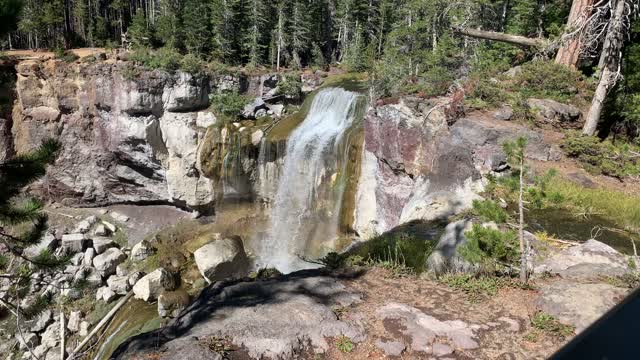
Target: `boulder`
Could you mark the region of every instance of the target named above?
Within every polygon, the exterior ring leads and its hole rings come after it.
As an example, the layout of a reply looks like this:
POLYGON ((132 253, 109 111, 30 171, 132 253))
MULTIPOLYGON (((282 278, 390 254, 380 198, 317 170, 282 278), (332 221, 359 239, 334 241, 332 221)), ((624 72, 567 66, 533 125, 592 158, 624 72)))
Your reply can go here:
POLYGON ((627 274, 630 270, 628 266, 627 257, 617 251, 611 247, 601 242, 594 239, 590 239, 582 244, 568 248, 548 256, 534 266, 534 272, 540 274, 546 273, 557 274, 565 278, 573 278, 585 280, 597 280, 603 276, 617 277, 627 274))
POLYGON ((53 314, 51 310, 47 309, 39 313, 37 318, 30 328, 30 331, 33 332, 38 333, 46 329, 48 325, 52 322, 53 322, 53 314))
POLYGON ((122 223, 129 221, 129 217, 125 215, 118 212, 113 211, 112 213, 111 211, 111 217, 115 220, 119 222, 124 222, 122 223))
POLYGON ((116 267, 116 275, 122 277, 127 277, 129 271, 126 267, 121 264, 116 267))
POLYGON ((116 243, 111 239, 103 237, 95 237, 93 240, 93 247, 98 255, 102 253, 106 250, 110 248, 116 247, 116 243))
POLYGON ((89 332, 90 324, 88 321, 82 321, 80 324, 78 335, 83 338, 87 336, 89 332))
POLYGON ((283 115, 284 109, 284 105, 282 104, 271 104, 269 105, 268 106, 269 110, 273 113, 274 116, 279 118, 280 117, 283 115))
POLYGON ((83 295, 81 291, 77 288, 73 287, 67 287, 62 289, 61 294, 63 296, 71 300, 76 300, 81 299, 83 295))
POLYGON ((131 256, 132 260, 137 261, 141 261, 154 254, 156 250, 150 242, 146 240, 142 240, 133 246, 131 252, 131 256))
POLYGON ((108 303, 110 302, 117 297, 117 294, 114 292, 108 287, 100 287, 96 292, 96 300, 102 300, 108 303))
POLYGON ((88 243, 88 241, 83 233, 74 233, 72 234, 68 234, 62 235, 61 244, 62 242, 62 248, 66 251, 70 253, 74 253, 84 251, 88 243))
POLYGON ((396 357, 401 355, 406 348, 406 346, 400 341, 396 341, 392 340, 386 341, 381 339, 375 340, 375 346, 382 350, 387 356, 392 356, 396 357))
POLYGON ((128 277, 123 276, 111 275, 107 280, 108 287, 115 293, 121 295, 126 295, 130 289, 130 286, 128 281, 128 277))
POLYGON ((89 216, 76 225, 76 226, 73 232, 76 233, 81 233, 83 234, 88 232, 91 228, 97 221, 97 217, 95 216, 89 216))
POLYGON ((531 98, 527 100, 528 107, 538 111, 546 120, 556 122, 573 122, 579 119, 581 115, 580 111, 576 106, 564 104, 558 102, 550 99, 539 99, 531 98))
POLYGON ((493 118, 497 120, 501 120, 506 121, 511 120, 513 116, 513 110, 510 106, 506 105, 501 107, 493 112, 493 118))
POLYGON ((161 294, 158 298, 158 312, 159 316, 164 317, 177 317, 182 309, 189 305, 190 299, 188 294, 183 290, 179 290, 177 291, 166 291, 161 294))
POLYGON ((106 236, 110 234, 110 232, 103 223, 97 225, 94 231, 94 235, 99 236, 106 236))
POLYGON ((117 227, 113 224, 109 222, 103 220, 102 223, 105 227, 110 233, 114 233, 117 231, 117 227))
POLYGON ((626 295, 628 290, 615 287, 609 284, 599 283, 578 283, 574 281, 564 279, 550 283, 545 283, 540 289, 540 296, 537 302, 538 307, 546 313, 555 317, 562 323, 572 325, 576 327, 576 332, 579 333, 599 318, 611 308, 621 301, 626 295))
POLYGON ((195 251, 194 256, 196 264, 200 272, 205 279, 210 282, 223 280, 229 278, 245 275, 248 264, 247 258, 242 241, 239 237, 234 237, 215 241, 205 245, 195 251))
POLYGON ((36 333, 24 333, 22 337, 20 334, 17 334, 17 338, 19 343, 19 348, 22 350, 27 350, 27 348, 31 348, 32 349, 38 345, 40 340, 36 333))
POLYGON ((80 252, 75 254, 71 257, 70 262, 73 266, 79 266, 83 263, 84 259, 84 253, 82 252, 80 252))
POLYGON ((42 345, 49 349, 54 347, 58 345, 60 338, 60 323, 57 321, 49 325, 43 334, 40 341, 42 345))
POLYGON ((83 266, 87 267, 91 267, 93 262, 93 259, 95 255, 95 249, 92 247, 90 247, 85 250, 83 261, 83 266))
POLYGON ((470 220, 464 219, 448 224, 445 228, 445 230, 434 250, 426 260, 426 268, 430 271, 439 274, 450 271, 456 272, 473 270, 473 266, 462 259, 457 253, 457 248, 466 243, 465 232, 471 230, 473 224, 470 220))
POLYGON ((136 271, 128 276, 128 282, 131 287, 133 287, 141 278, 145 276, 145 274, 144 273, 140 271, 136 271))
POLYGON ((255 118, 256 112, 261 109, 265 109, 266 105, 264 101, 261 97, 256 97, 252 102, 246 105, 245 106, 242 111, 241 114, 243 117, 248 119, 255 118))
POLYGON ((80 329, 80 324, 82 316, 82 312, 80 311, 71 311, 68 321, 67 325, 67 329, 71 332, 74 333, 79 331, 80 329))
POLYGON ((102 276, 98 270, 92 267, 88 267, 90 268, 86 268, 85 279, 84 279, 89 287, 93 288, 97 288, 101 286, 102 284, 102 276))
POLYGON ((161 293, 166 290, 175 290, 176 284, 173 275, 163 268, 160 268, 141 278, 133 287, 135 298, 147 301, 152 301, 158 298, 161 293))
POLYGON ((251 139, 252 145, 256 146, 260 145, 261 142, 264 136, 264 132, 261 130, 257 130, 251 134, 251 139))
POLYGON ((94 257, 93 262, 94 267, 104 276, 112 275, 115 271, 116 267, 126 259, 126 255, 118 248, 109 248, 101 254, 94 257))

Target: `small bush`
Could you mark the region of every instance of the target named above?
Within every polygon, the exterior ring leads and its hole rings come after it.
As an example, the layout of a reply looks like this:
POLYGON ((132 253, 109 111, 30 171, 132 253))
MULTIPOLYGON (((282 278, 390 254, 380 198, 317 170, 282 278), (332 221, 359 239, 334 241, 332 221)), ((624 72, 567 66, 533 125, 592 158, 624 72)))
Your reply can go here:
POLYGON ((512 231, 501 231, 483 227, 474 223, 472 230, 465 233, 468 242, 459 248, 460 255, 466 260, 474 264, 478 264, 486 268, 486 270, 491 270, 504 264, 516 264, 520 257, 518 246, 518 241, 516 233, 512 231))
POLYGON ((350 338, 343 335, 339 337, 338 337, 336 341, 336 346, 340 351, 345 353, 349 353, 353 350, 354 346, 353 342, 350 338))
POLYGON ((55 48, 54 51, 55 58, 59 59, 65 62, 70 63, 75 61, 79 58, 77 55, 70 51, 65 50, 61 48, 55 48))
POLYGON ((508 215, 506 211, 498 204, 494 201, 490 200, 473 200, 473 213, 478 216, 484 221, 492 221, 499 224, 505 223, 508 219, 508 215))
POLYGON ((640 151, 640 147, 625 143, 615 145, 609 141, 600 141, 599 138, 591 136, 584 136, 576 132, 568 132, 562 146, 567 156, 575 158, 580 162, 587 171, 598 174, 599 173, 617 178, 621 178, 640 175, 640 158, 636 154, 640 151))
POLYGON ((130 60, 134 61, 149 69, 160 69, 168 72, 172 72, 180 68, 182 57, 175 49, 168 47, 164 47, 154 51, 148 48, 143 47, 136 50, 130 55, 130 60))
POLYGON ((555 337, 565 338, 573 335, 575 328, 572 326, 561 324, 557 319, 550 315, 543 312, 537 312, 531 320, 531 325, 536 329, 555 337))
POLYGON ((484 297, 495 295, 500 287, 502 286, 502 282, 501 278, 486 276, 477 276, 470 274, 446 274, 439 278, 439 281, 448 286, 454 289, 462 290, 468 297, 470 301, 475 302, 484 297))
POLYGON ((296 73, 284 75, 283 79, 278 83, 277 91, 278 95, 282 95, 288 98, 292 99, 296 99, 300 98, 301 94, 302 84, 300 74, 296 73))
POLYGON ((419 273, 424 270, 425 261, 432 252, 435 246, 434 242, 428 239, 420 239, 413 235, 405 233, 388 233, 376 237, 370 240, 355 250, 351 255, 358 255, 370 263, 389 268, 395 272, 402 273, 409 271, 419 273))
POLYGON ((537 97, 554 99, 561 102, 569 100, 577 94, 583 80, 581 73, 566 66, 550 61, 532 61, 522 65, 521 70, 513 79, 512 84, 512 88, 521 92, 527 97, 537 97))
POLYGON ((210 108, 217 116, 221 116, 222 118, 231 119, 237 118, 246 104, 248 100, 246 97, 235 92, 222 92, 220 93, 212 93, 210 96, 210 108))
POLYGON ((186 54, 182 59, 180 63, 180 69, 185 72, 194 75, 200 74, 200 73, 204 72, 205 67, 205 63, 197 56, 193 54, 186 54))

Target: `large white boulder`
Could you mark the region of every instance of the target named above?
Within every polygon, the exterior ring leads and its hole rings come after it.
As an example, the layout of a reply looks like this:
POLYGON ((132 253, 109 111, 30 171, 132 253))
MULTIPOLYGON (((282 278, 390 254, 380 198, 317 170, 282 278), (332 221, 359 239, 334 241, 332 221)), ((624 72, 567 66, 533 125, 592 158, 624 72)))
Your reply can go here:
POLYGON ((101 254, 94 257, 93 262, 94 267, 104 276, 107 276, 115 273, 116 267, 128 257, 120 249, 116 248, 109 248, 101 254))
POLYGON ((243 276, 246 272, 248 263, 247 258, 242 241, 239 237, 232 237, 219 240, 206 244, 194 252, 195 261, 198 268, 202 275, 208 282, 217 281, 239 276, 243 276))
POLYGON ((156 250, 150 242, 146 240, 142 240, 133 246, 131 253, 131 258, 135 261, 141 261, 154 254, 156 250))
POLYGON ((163 268, 159 268, 143 277, 133 286, 133 290, 135 298, 147 301, 152 301, 158 298, 161 293, 166 290, 173 290, 176 288, 176 284, 173 275, 168 271, 163 268))
POLYGON ((66 251, 70 253, 74 253, 84 251, 86 245, 88 241, 83 233, 75 233, 73 234, 68 234, 62 235, 62 246, 66 251))

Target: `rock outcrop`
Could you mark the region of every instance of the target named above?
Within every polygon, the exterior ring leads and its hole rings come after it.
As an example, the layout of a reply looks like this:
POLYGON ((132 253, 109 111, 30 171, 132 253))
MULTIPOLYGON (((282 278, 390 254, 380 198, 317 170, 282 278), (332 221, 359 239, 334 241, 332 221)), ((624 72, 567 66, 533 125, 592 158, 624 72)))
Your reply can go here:
POLYGON ((545 161, 558 159, 559 150, 545 142, 541 134, 520 125, 489 119, 477 113, 456 120, 447 114, 453 111, 421 99, 404 98, 390 104, 381 103, 367 111, 364 123, 364 149, 361 155, 360 179, 356 196, 354 228, 361 237, 368 238, 387 231, 396 226, 414 220, 432 220, 444 218, 469 208, 483 188, 482 176, 493 171, 501 171, 505 169, 506 158, 501 145, 504 141, 521 136, 528 138, 527 156, 532 159, 545 161))

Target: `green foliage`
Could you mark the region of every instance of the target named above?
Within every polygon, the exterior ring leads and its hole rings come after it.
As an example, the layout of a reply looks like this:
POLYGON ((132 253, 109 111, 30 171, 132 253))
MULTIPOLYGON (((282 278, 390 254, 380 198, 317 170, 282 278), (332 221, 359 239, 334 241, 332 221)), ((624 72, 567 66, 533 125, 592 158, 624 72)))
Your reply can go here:
POLYGON ((467 261, 471 263, 480 265, 486 270, 491 270, 502 267, 503 264, 516 264, 520 258, 517 234, 512 231, 502 231, 483 227, 477 224, 474 224, 471 231, 466 232, 467 243, 458 248, 459 254, 467 261))
POLYGON ((637 18, 632 24, 629 36, 628 41, 623 50, 622 67, 622 79, 612 94, 613 99, 610 103, 609 110, 615 121, 617 121, 617 127, 622 129, 631 140, 635 140, 636 144, 640 145, 640 41, 640 18, 637 18))
POLYGON ((519 89, 525 97, 549 98, 559 101, 567 101, 573 98, 577 93, 583 82, 583 78, 581 73, 566 66, 550 61, 532 61, 522 65, 521 70, 513 79, 510 85, 511 88, 519 89))
POLYGON ((531 319, 531 324, 534 328, 543 332, 551 336, 562 338, 568 337, 573 335, 575 330, 573 326, 566 325, 559 322, 556 318, 551 315, 547 314, 543 312, 537 312, 531 319))
POLYGON ((140 76, 141 72, 139 68, 132 64, 127 64, 122 68, 121 69, 121 74, 123 78, 130 81, 134 80, 140 76))
POLYGON ((204 72, 206 64, 197 56, 193 54, 186 54, 180 62, 180 66, 181 70, 187 73, 194 75, 200 74, 204 72))
POLYGON ((598 174, 599 173, 618 178, 622 178, 640 175, 640 157, 636 154, 640 153, 640 146, 636 146, 632 144, 625 143, 621 141, 615 144, 607 140, 603 141, 596 137, 584 136, 576 132, 569 132, 565 138, 562 145, 567 156, 575 158, 584 166, 587 171, 598 174))
POLYGON ((291 73, 283 76, 283 80, 278 83, 277 93, 291 99, 299 99, 301 95, 302 84, 300 74, 298 73, 291 73))
POLYGON ((476 302, 488 296, 494 296, 502 285, 502 281, 501 278, 489 276, 476 276, 472 274, 446 274, 437 279, 442 283, 454 289, 462 290, 468 297, 471 302, 476 302))
POLYGON ((349 353, 353 351, 354 345, 352 341, 349 337, 342 335, 336 339, 336 346, 341 352, 345 353, 349 353))
POLYGON ((504 223, 508 220, 508 215, 506 211, 498 204, 494 201, 490 200, 473 200, 473 211, 474 215, 478 216, 484 221, 492 221, 498 224, 504 223))
POLYGON ((0 35, 4 36, 7 33, 14 30, 17 27, 18 17, 23 9, 23 1, 19 0, 0 0, 0 35))
POLYGON ((208 52, 209 48, 208 44, 211 37, 209 22, 210 16, 209 12, 210 8, 208 3, 204 0, 186 0, 184 4, 183 13, 183 22, 189 27, 183 33, 185 47, 188 53, 199 56, 208 52))
POLYGON ((79 58, 76 54, 71 51, 64 50, 64 49, 59 47, 54 49, 54 54, 56 59, 59 59, 65 62, 70 63, 75 61, 79 58))
POLYGON ((164 47, 154 51, 147 48, 140 48, 132 52, 129 59, 149 69, 160 69, 168 72, 172 72, 180 68, 182 57, 174 48, 164 47))
POLYGON ((235 92, 222 92, 218 93, 212 93, 210 96, 210 109, 216 115, 228 120, 237 118, 244 107, 247 103, 248 99, 246 97, 235 92))
POLYGON ((153 41, 153 33, 152 29, 148 27, 147 21, 142 10, 143 9, 138 9, 136 13, 132 18, 132 22, 128 29, 128 38, 132 45, 134 49, 146 48, 152 45, 153 41))
POLYGON ((425 261, 432 252, 435 247, 435 243, 427 239, 421 239, 413 235, 406 233, 386 233, 370 240, 360 246, 350 253, 351 256, 360 256, 369 263, 378 265, 402 272, 410 271, 418 273, 424 271, 425 261))

